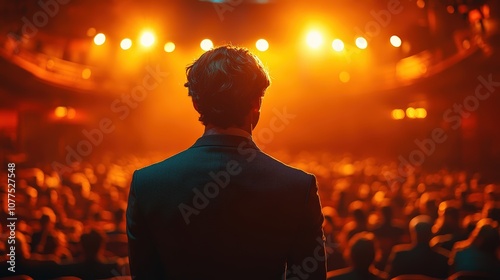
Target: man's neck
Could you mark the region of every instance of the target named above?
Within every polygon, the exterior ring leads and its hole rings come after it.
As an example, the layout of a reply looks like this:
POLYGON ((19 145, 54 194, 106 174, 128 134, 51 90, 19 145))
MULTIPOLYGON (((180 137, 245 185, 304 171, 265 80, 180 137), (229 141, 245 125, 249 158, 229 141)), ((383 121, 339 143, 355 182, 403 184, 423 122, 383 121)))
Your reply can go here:
POLYGON ((236 127, 222 128, 214 126, 208 125, 207 125, 204 132, 203 136, 210 135, 232 135, 239 136, 247 138, 252 139, 252 134, 248 131, 242 128, 236 127))

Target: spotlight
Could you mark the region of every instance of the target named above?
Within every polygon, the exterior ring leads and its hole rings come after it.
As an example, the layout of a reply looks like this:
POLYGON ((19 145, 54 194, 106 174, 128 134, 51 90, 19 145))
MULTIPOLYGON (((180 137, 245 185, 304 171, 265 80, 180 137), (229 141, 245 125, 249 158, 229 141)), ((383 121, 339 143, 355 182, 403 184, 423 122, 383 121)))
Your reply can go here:
POLYGON ((120 46, 123 50, 127 50, 131 48, 132 44, 132 43, 131 39, 127 38, 126 38, 121 41, 120 46))
POLYGON ((391 114, 393 119, 395 120, 399 120, 404 119, 405 115, 405 114, 404 110, 400 109, 394 109, 391 114))
POLYGON ((155 40, 155 37, 153 33, 149 31, 144 31, 141 36, 140 39, 140 43, 145 47, 150 47, 154 44, 155 40))
POLYGON ((176 45, 172 42, 167 42, 164 46, 164 51, 170 53, 174 51, 176 47, 176 45))
POLYGON ((360 49, 366 49, 368 45, 368 43, 366 39, 362 37, 357 37, 359 38, 356 38, 355 42, 356 46, 360 49))
POLYGON ((402 41, 399 36, 394 35, 390 37, 390 42, 393 46, 398 48, 399 47, 402 45, 402 41))
POLYGON ((213 48, 214 47, 213 42, 209 39, 205 39, 201 41, 200 46, 202 50, 207 51, 213 48))
POLYGON ((332 43, 332 47, 335 51, 340 52, 343 50, 344 50, 344 45, 343 41, 339 39, 334 39, 332 43))
POLYGON ((102 33, 99 33, 94 36, 94 43, 97 45, 102 45, 104 44, 106 40, 106 36, 102 33))
POLYGON ((410 107, 406 109, 406 113, 407 117, 411 119, 415 119, 417 116, 417 114, 415 108, 411 107, 410 107))
POLYGON ((259 39, 256 43, 256 48, 260 51, 264 52, 264 51, 268 50, 269 46, 269 44, 267 40, 263 39, 259 39))
POLYGON ((320 32, 315 30, 313 31, 312 31, 307 34, 306 41, 309 47, 314 48, 312 49, 317 49, 321 46, 323 42, 323 38, 320 32))

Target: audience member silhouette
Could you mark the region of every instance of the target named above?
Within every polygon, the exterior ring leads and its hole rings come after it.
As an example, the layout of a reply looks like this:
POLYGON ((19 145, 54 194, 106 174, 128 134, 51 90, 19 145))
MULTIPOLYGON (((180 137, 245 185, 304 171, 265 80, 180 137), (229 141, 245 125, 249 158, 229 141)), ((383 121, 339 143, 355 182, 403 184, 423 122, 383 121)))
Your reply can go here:
POLYGON ((83 260, 78 262, 61 266, 61 276, 75 276, 84 279, 100 279, 114 277, 120 271, 117 263, 105 259, 103 255, 105 246, 105 235, 100 231, 92 228, 89 232, 82 234, 80 244, 83 251, 83 260))
POLYGON ((490 219, 485 218, 480 220, 477 224, 476 227, 467 240, 461 241, 456 243, 451 254, 449 262, 453 272, 459 272, 464 271, 481 273, 493 279, 500 279, 500 262, 497 255, 500 244, 500 238, 499 234, 498 223, 490 219))
POLYGON ((51 279, 57 277, 59 268, 58 264, 52 260, 37 260, 31 258, 30 246, 28 243, 26 235, 19 231, 15 231, 15 243, 8 242, 7 240, 5 245, 7 249, 7 253, 2 257, 2 261, 0 263, 0 277, 6 277, 20 275, 28 275, 34 279, 51 279), (14 248, 14 270, 8 270, 13 266, 7 261, 10 261, 10 256, 6 254, 12 254, 11 246, 14 248))
POLYGON ((446 251, 440 248, 431 248, 429 242, 432 237, 432 220, 429 216, 421 215, 412 219, 409 225, 410 233, 412 240, 412 244, 398 245, 394 247, 388 262, 388 266, 386 270, 390 279, 400 275, 411 274, 418 274, 438 278, 447 278, 449 270, 447 263, 448 259, 446 251))
POLYGON ((381 217, 381 221, 373 227, 372 231, 379 245, 381 252, 380 258, 377 262, 376 267, 381 269, 385 268, 386 264, 393 247, 394 246, 403 242, 403 236, 405 235, 405 231, 402 226, 395 223, 393 219, 393 213, 391 201, 387 199, 382 202, 379 210, 381 217))
POLYGON ((325 250, 327 255, 327 271, 336 270, 336 269, 345 268, 347 265, 345 261, 343 256, 342 249, 339 242, 337 238, 339 230, 338 229, 339 226, 337 220, 338 220, 338 216, 337 212, 334 208, 329 206, 325 206, 322 210, 324 216, 323 229, 326 240, 325 246, 325 250))
POLYGON ((447 250, 447 251, 451 251, 454 244, 458 241, 466 239, 468 235, 460 225, 460 220, 459 205, 454 201, 445 201, 440 203, 439 208, 439 216, 435 223, 433 227, 433 231, 436 236, 431 240, 431 247, 437 246, 447 250))
POLYGON ((52 209, 43 206, 40 210, 41 213, 40 222, 41 229, 37 232, 33 233, 31 241, 31 253, 38 258, 45 259, 52 259, 58 262, 63 255, 67 254, 65 243, 66 242, 65 237, 60 231, 55 228, 56 216, 52 209))
POLYGON ((374 235, 368 232, 361 232, 356 234, 349 240, 348 247, 346 251, 346 258, 350 264, 350 267, 328 272, 327 276, 328 280, 360 280, 385 279, 384 274, 373 266, 376 254, 374 235))
POLYGON ((349 206, 349 215, 352 219, 351 221, 347 222, 341 230, 339 238, 343 247, 345 247, 350 238, 357 233, 369 230, 368 229, 368 219, 366 211, 362 202, 358 200, 352 202, 349 206))

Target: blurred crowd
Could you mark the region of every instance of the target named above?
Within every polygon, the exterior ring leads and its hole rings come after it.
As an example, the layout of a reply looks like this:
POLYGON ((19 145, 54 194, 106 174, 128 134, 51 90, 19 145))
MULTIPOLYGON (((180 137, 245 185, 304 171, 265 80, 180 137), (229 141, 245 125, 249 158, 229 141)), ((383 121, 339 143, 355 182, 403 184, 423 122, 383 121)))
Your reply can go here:
MULTIPOLYGON (((498 224, 500 220, 500 185, 484 181, 480 174, 468 174, 463 171, 440 170, 429 172, 421 168, 382 162, 372 158, 355 160, 348 156, 336 158, 325 154, 300 154, 293 156, 279 152, 277 156, 291 165, 316 174, 323 207, 328 274, 330 279, 500 279, 500 241, 498 224)), ((84 279, 109 279, 129 276, 125 214, 130 180, 133 171, 157 160, 128 157, 117 160, 104 160, 94 164, 83 163, 72 166, 72 172, 58 174, 48 166, 33 168, 18 166, 16 170, 15 215, 17 219, 15 234, 15 247, 16 273, 8 271, 9 238, 11 234, 6 226, 8 213, 6 174, 2 174, 0 223, 1 227, 0 243, 1 259, 0 277, 24 275, 37 279, 51 279, 68 275, 84 279)))

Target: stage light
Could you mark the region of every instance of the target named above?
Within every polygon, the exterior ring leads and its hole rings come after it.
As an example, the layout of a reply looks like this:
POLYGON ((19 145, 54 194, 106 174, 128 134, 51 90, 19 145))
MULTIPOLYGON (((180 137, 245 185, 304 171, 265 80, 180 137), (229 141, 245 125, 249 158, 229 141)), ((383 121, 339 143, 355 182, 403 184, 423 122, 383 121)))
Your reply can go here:
POLYGON ((164 46, 164 50, 165 52, 170 53, 174 51, 176 46, 173 42, 167 42, 164 46))
POLYGON ((213 42, 209 39, 205 39, 201 41, 200 46, 202 50, 207 51, 213 48, 214 47, 213 42))
POLYGON ((399 120, 404 119, 405 115, 405 114, 404 110, 400 109, 394 109, 393 111, 392 109, 392 114, 391 114, 393 119, 395 120, 399 120))
POLYGON ((346 83, 350 81, 350 74, 348 72, 344 71, 343 71, 339 73, 339 78, 341 82, 346 83))
POLYGON ((89 68, 85 68, 82 72, 82 78, 86 80, 90 78, 91 74, 91 70, 89 68))
POLYGON ((307 34, 306 41, 309 47, 314 48, 312 49, 317 49, 321 46, 323 42, 323 38, 320 32, 316 31, 312 31, 307 34))
POLYGON ((417 4, 418 7, 422 9, 424 8, 426 4, 424 0, 417 0, 416 4, 417 4))
POLYGON ((340 52, 344 49, 344 45, 343 41, 339 39, 334 39, 332 43, 332 47, 335 51, 340 52))
POLYGON ((94 36, 94 42, 96 45, 100 45, 104 44, 106 40, 106 36, 102 33, 99 33, 94 36))
POLYGON ((57 106, 59 107, 56 107, 54 111, 54 115, 58 118, 62 118, 66 116, 67 116, 68 112, 68 111, 67 107, 61 106, 57 106))
POLYGON ((155 38, 154 34, 150 31, 145 31, 141 34, 140 41, 141 45, 142 45, 145 47, 150 47, 154 44, 155 40, 155 38))
POLYGON ((263 39, 259 39, 256 43, 256 48, 260 51, 264 52, 264 51, 268 50, 269 46, 269 44, 267 40, 263 39))
POLYGON ((425 108, 416 108, 415 110, 415 114, 416 118, 418 118, 422 119, 426 118, 427 114, 427 112, 425 108))
POLYGON ((132 44, 132 43, 131 39, 127 38, 126 38, 121 41, 120 46, 123 50, 127 50, 131 48, 132 44))
POLYGON ((394 35, 390 37, 390 42, 393 46, 397 48, 401 46, 402 44, 402 40, 396 35, 394 35))
POLYGON ((362 37, 357 37, 359 38, 356 38, 355 42, 356 46, 360 49, 366 49, 368 45, 368 43, 366 39, 362 37))
POLYGON ((451 5, 448 5, 446 8, 448 13, 453 14, 455 12, 455 8, 451 5))
POLYGON ((416 117, 416 112, 415 108, 411 107, 410 107, 406 109, 406 116, 411 119, 415 119, 416 117))

